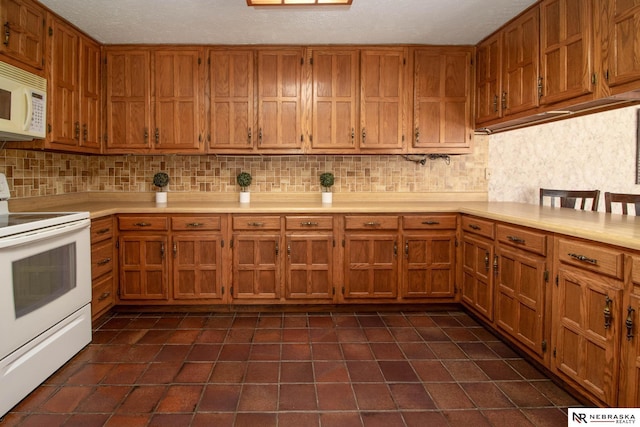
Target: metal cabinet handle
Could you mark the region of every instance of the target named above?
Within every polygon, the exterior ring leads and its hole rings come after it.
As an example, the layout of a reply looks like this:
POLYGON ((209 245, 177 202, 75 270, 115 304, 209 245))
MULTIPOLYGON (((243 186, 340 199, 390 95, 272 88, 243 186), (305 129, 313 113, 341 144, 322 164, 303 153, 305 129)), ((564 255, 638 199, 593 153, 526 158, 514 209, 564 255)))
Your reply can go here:
POLYGON ((541 98, 542 98, 543 94, 543 77, 540 76, 538 79, 538 83, 537 87, 538 91, 538 97, 541 98))
POLYGON ((630 305, 627 310, 628 314, 625 323, 625 325, 627 329, 627 333, 626 337, 629 342, 633 337, 633 318, 632 316, 635 311, 630 305))
POLYGON ((397 242, 394 242, 394 250, 393 248, 394 253, 394 257, 397 257, 398 249, 398 247, 397 242))
POLYGON ((366 222, 362 224, 365 226, 371 226, 373 227, 382 225, 378 222, 366 222))
POLYGON ((499 266, 498 257, 497 255, 494 255, 494 259, 493 264, 494 274, 497 275, 498 275, 499 266))
POLYGON ((250 126, 248 129, 248 137, 247 144, 250 145, 251 145, 252 141, 252 130, 250 126))
POLYGON ((104 228, 102 229, 101 229, 97 231, 96 230, 96 234, 97 234, 101 235, 106 233, 110 231, 110 229, 108 228, 104 228))
POLYGON ((136 226, 143 227, 151 226, 151 224, 146 222, 138 222, 133 224, 136 226))
POLYGON ((519 238, 521 237, 513 236, 507 236, 507 239, 511 241, 512 242, 520 244, 526 244, 525 239, 519 238))
POLYGON ((145 128, 144 131, 143 136, 145 144, 148 142, 149 136, 149 132, 147 128, 145 128))
POLYGON ((498 112, 498 94, 494 95, 493 108, 494 106, 494 112, 498 112))
POLYGON ((250 222, 246 225, 253 227, 261 227, 265 225, 263 222, 250 222))
POLYGON ((277 241, 275 244, 275 255, 278 256, 279 254, 279 244, 277 241))
POLYGON ((313 222, 307 221, 309 222, 301 222, 300 225, 303 226, 317 226, 320 224, 317 222, 313 222))
POLYGON ((291 245, 289 242, 287 245, 287 254, 290 258, 291 254, 291 245))
POLYGON ((489 269, 489 253, 488 250, 485 254, 484 262, 486 271, 490 270, 489 269))
POLYGON ((74 139, 79 140, 80 138, 80 124, 77 120, 74 124, 75 130, 75 135, 74 139))
POLYGON ((203 223, 195 222, 191 223, 187 223, 186 226, 189 227, 200 227, 204 225, 203 223))
POLYGON ((607 295, 605 299, 605 307, 603 311, 604 315, 604 328, 606 329, 610 328, 611 324, 612 317, 611 310, 611 304, 613 300, 607 295))
POLYGON ((105 265, 112 261, 110 257, 108 257, 96 262, 98 263, 95 263, 99 266, 105 265))
POLYGON ((502 95, 501 102, 503 111, 504 110, 506 110, 507 106, 507 92, 503 92, 502 95))
POLYGON ((418 143, 419 143, 419 138, 420 134, 419 129, 420 128, 416 127, 415 132, 415 142, 418 143))
POLYGON ((99 298, 98 297, 98 301, 102 301, 109 297, 111 294, 110 292, 106 292, 102 294, 101 294, 99 298))
POLYGON ((422 224, 425 225, 438 225, 441 223, 438 221, 434 221, 428 220, 430 221, 423 221, 422 224))
POLYGON ((259 128, 258 140, 259 144, 262 144, 263 135, 262 130, 262 128, 259 128))
POLYGON ((409 254, 409 245, 407 241, 405 244, 405 258, 409 259, 408 258, 409 254))
POLYGON ((156 127, 154 136, 155 138, 155 143, 158 144, 159 144, 160 138, 160 132, 158 127, 157 129, 156 127))
POLYGON ((473 229, 474 230, 481 230, 481 227, 477 225, 473 224, 469 224, 469 228, 473 229))
POLYGON ((361 139, 362 144, 365 144, 366 140, 366 131, 364 127, 362 129, 362 141, 361 139))
POLYGON ((161 254, 161 258, 163 258, 164 260, 165 254, 165 244, 163 243, 161 243, 161 248, 160 252, 161 254))
POLYGON ((583 255, 572 253, 568 253, 568 256, 579 261, 595 265, 597 264, 597 259, 587 257, 583 255))
POLYGON ((4 33, 5 36, 3 44, 6 46, 10 45, 9 44, 11 32, 10 34, 10 25, 9 21, 6 21, 4 25, 5 30, 4 33))
POLYGON ((356 129, 352 128, 351 133, 351 144, 353 145, 355 141, 355 130, 356 129))
POLYGON ((173 255, 175 259, 177 256, 177 245, 175 242, 173 245, 173 255))

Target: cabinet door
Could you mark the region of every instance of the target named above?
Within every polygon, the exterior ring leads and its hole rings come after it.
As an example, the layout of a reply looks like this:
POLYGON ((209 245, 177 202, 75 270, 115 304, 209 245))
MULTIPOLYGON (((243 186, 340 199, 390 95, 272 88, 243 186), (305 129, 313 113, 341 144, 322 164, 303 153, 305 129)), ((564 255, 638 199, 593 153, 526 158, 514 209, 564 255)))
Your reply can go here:
POLYGON ((254 146, 254 51, 248 50, 230 51, 226 50, 222 51, 211 50, 209 54, 211 94, 210 107, 210 149, 214 151, 220 149, 243 150, 252 150, 254 146))
POLYGON ((622 284, 612 279, 580 270, 569 266, 561 265, 558 269, 558 282, 554 297, 554 317, 551 334, 555 334, 554 345, 554 366, 557 371, 571 379, 606 405, 616 405, 618 393, 620 331, 621 323, 622 284))
POLYGON ((286 272, 286 282, 285 286, 287 299, 319 299, 332 301, 334 292, 333 283, 333 235, 321 234, 287 235, 286 240, 287 249, 286 272))
POLYGON ((502 32, 498 32, 478 45, 476 53, 476 122, 477 124, 502 117, 502 103, 500 102, 502 82, 502 32))
POLYGON ((222 235, 202 232, 198 234, 176 233, 172 240, 173 266, 173 298, 178 299, 222 299, 223 295, 222 288, 222 235))
POLYGON ((345 236, 345 272, 344 283, 345 287, 343 291, 344 298, 395 298, 397 294, 398 277, 397 244, 397 234, 370 234, 350 233, 345 236))
POLYGON ((78 99, 79 93, 78 81, 79 47, 79 33, 67 25, 56 19, 52 19, 51 53, 52 59, 50 68, 49 103, 50 118, 49 141, 69 147, 76 147, 80 145, 80 128, 78 99))
POLYGON ((437 48, 426 48, 414 50, 414 130, 413 147, 422 151, 457 153, 469 153, 471 141, 471 98, 470 94, 471 68, 471 49, 437 48))
POLYGON ((539 75, 539 8, 533 8, 503 29, 504 36, 503 43, 503 93, 501 101, 504 115, 509 115, 537 107, 539 103, 538 79, 539 75))
POLYGON ((640 49, 640 0, 608 0, 610 10, 609 53, 609 58, 608 83, 612 86, 640 79, 640 55, 637 54, 640 49))
POLYGON ((198 152, 204 150, 204 143, 201 128, 201 114, 203 110, 202 97, 203 89, 200 76, 201 58, 201 50, 190 50, 184 49, 179 51, 171 50, 166 51, 162 50, 156 51, 154 55, 155 73, 155 110, 154 149, 164 152, 198 152))
POLYGON ((495 317, 496 325, 514 338, 537 356, 542 358, 545 320, 545 288, 547 284, 545 279, 547 270, 545 258, 522 252, 500 245, 496 251, 498 262, 498 273, 496 277, 495 310, 495 317))
POLYGON ((101 147, 101 108, 102 86, 101 57, 101 53, 99 45, 83 36, 80 37, 79 80, 79 116, 81 132, 80 135, 80 146, 98 152, 101 147))
POLYGON ((44 63, 43 54, 45 43, 45 10, 31 0, 3 0, 1 3, 2 22, 4 26, 4 41, 0 46, 0 52, 22 62, 38 69, 44 69, 44 63))
POLYGON ((148 152, 151 147, 150 82, 150 54, 149 50, 136 49, 134 50, 107 50, 106 55, 107 74, 106 79, 106 145, 107 151, 122 153, 148 152))
POLYGON ((426 233, 405 235, 403 245, 404 262, 402 271, 403 283, 403 298, 446 298, 453 297, 455 293, 455 233, 426 233))
POLYGON ((360 149, 364 151, 372 150, 399 151, 403 148, 405 125, 405 101, 404 96, 405 50, 400 48, 389 50, 365 50, 361 52, 361 88, 360 111, 361 128, 360 133, 360 149))
POLYGON ((280 234, 252 234, 236 233, 233 237, 232 245, 233 255, 233 281, 232 296, 236 299, 278 299, 280 295, 280 234))
POLYGON ((168 296, 168 272, 166 254, 168 244, 166 236, 147 236, 122 234, 119 241, 120 254, 119 258, 120 280, 119 299, 124 300, 166 300, 168 296))
POLYGON ((541 78, 542 90, 540 104, 548 104, 567 99, 591 92, 593 68, 591 56, 592 46, 592 28, 591 24, 592 14, 591 2, 582 0, 544 0, 540 7, 541 78))
POLYGON ((324 152, 334 149, 351 151, 357 148, 356 139, 357 133, 357 93, 358 71, 358 50, 313 50, 312 55, 312 125, 311 148, 324 152))
MULTIPOLYGON (((629 304, 623 312, 626 329, 625 336, 622 342, 622 360, 623 366, 621 370, 621 393, 618 406, 623 407, 640 407, 640 340, 638 334, 638 327, 640 320, 640 296, 636 294, 632 294, 629 298, 629 304)), ((640 262, 636 264, 640 267, 640 262)))
POLYGON ((497 261, 495 258, 493 245, 490 241, 476 237, 468 233, 464 233, 462 240, 462 303, 477 313, 489 320, 493 320, 493 307, 494 291, 493 287, 495 270, 497 266, 497 261))
POLYGON ((272 149, 301 149, 303 141, 303 137, 301 124, 302 120, 301 95, 301 77, 303 61, 302 49, 291 49, 289 50, 266 50, 258 52, 258 148, 267 150, 272 149))

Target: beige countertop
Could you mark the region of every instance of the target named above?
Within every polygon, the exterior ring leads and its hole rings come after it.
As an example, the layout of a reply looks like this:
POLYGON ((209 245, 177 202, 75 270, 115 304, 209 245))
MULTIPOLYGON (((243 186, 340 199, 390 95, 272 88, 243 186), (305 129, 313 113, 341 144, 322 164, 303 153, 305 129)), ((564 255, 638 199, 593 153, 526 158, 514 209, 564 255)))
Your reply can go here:
POLYGON ((237 200, 237 195, 186 195, 170 197, 166 206, 157 206, 153 200, 153 193, 93 194, 80 193, 63 197, 19 199, 10 203, 10 211, 89 211, 92 218, 121 213, 159 214, 164 213, 200 213, 273 214, 302 213, 316 214, 383 213, 422 213, 455 212, 480 216, 486 218, 625 247, 640 250, 640 217, 581 211, 563 208, 540 207, 536 205, 520 203, 476 201, 477 197, 461 195, 454 197, 443 196, 449 201, 438 201, 432 196, 424 198, 414 195, 399 196, 374 194, 364 195, 334 195, 334 204, 324 206, 317 195, 298 194, 275 197, 263 197, 252 195, 252 203, 242 206, 237 200))

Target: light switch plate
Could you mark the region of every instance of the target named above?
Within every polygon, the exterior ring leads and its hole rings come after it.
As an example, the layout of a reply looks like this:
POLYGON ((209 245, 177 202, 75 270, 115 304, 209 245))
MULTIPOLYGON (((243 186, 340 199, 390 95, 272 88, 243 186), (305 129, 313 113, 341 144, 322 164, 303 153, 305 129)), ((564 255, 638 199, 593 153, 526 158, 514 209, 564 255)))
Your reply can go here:
POLYGON ((10 198, 10 194, 8 185, 7 180, 5 174, 0 173, 0 200, 7 200, 10 198))

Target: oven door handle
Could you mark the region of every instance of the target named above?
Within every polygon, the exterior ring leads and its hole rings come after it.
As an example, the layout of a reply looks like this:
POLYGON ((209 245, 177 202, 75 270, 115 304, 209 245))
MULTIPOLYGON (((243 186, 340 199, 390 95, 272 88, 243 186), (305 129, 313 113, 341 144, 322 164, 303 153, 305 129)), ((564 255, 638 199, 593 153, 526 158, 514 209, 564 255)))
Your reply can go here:
POLYGON ((89 228, 90 224, 90 219, 83 219, 81 220, 56 226, 39 229, 2 238, 0 238, 0 249, 22 245, 30 244, 41 240, 45 240, 50 238, 67 234, 85 228, 89 228))

